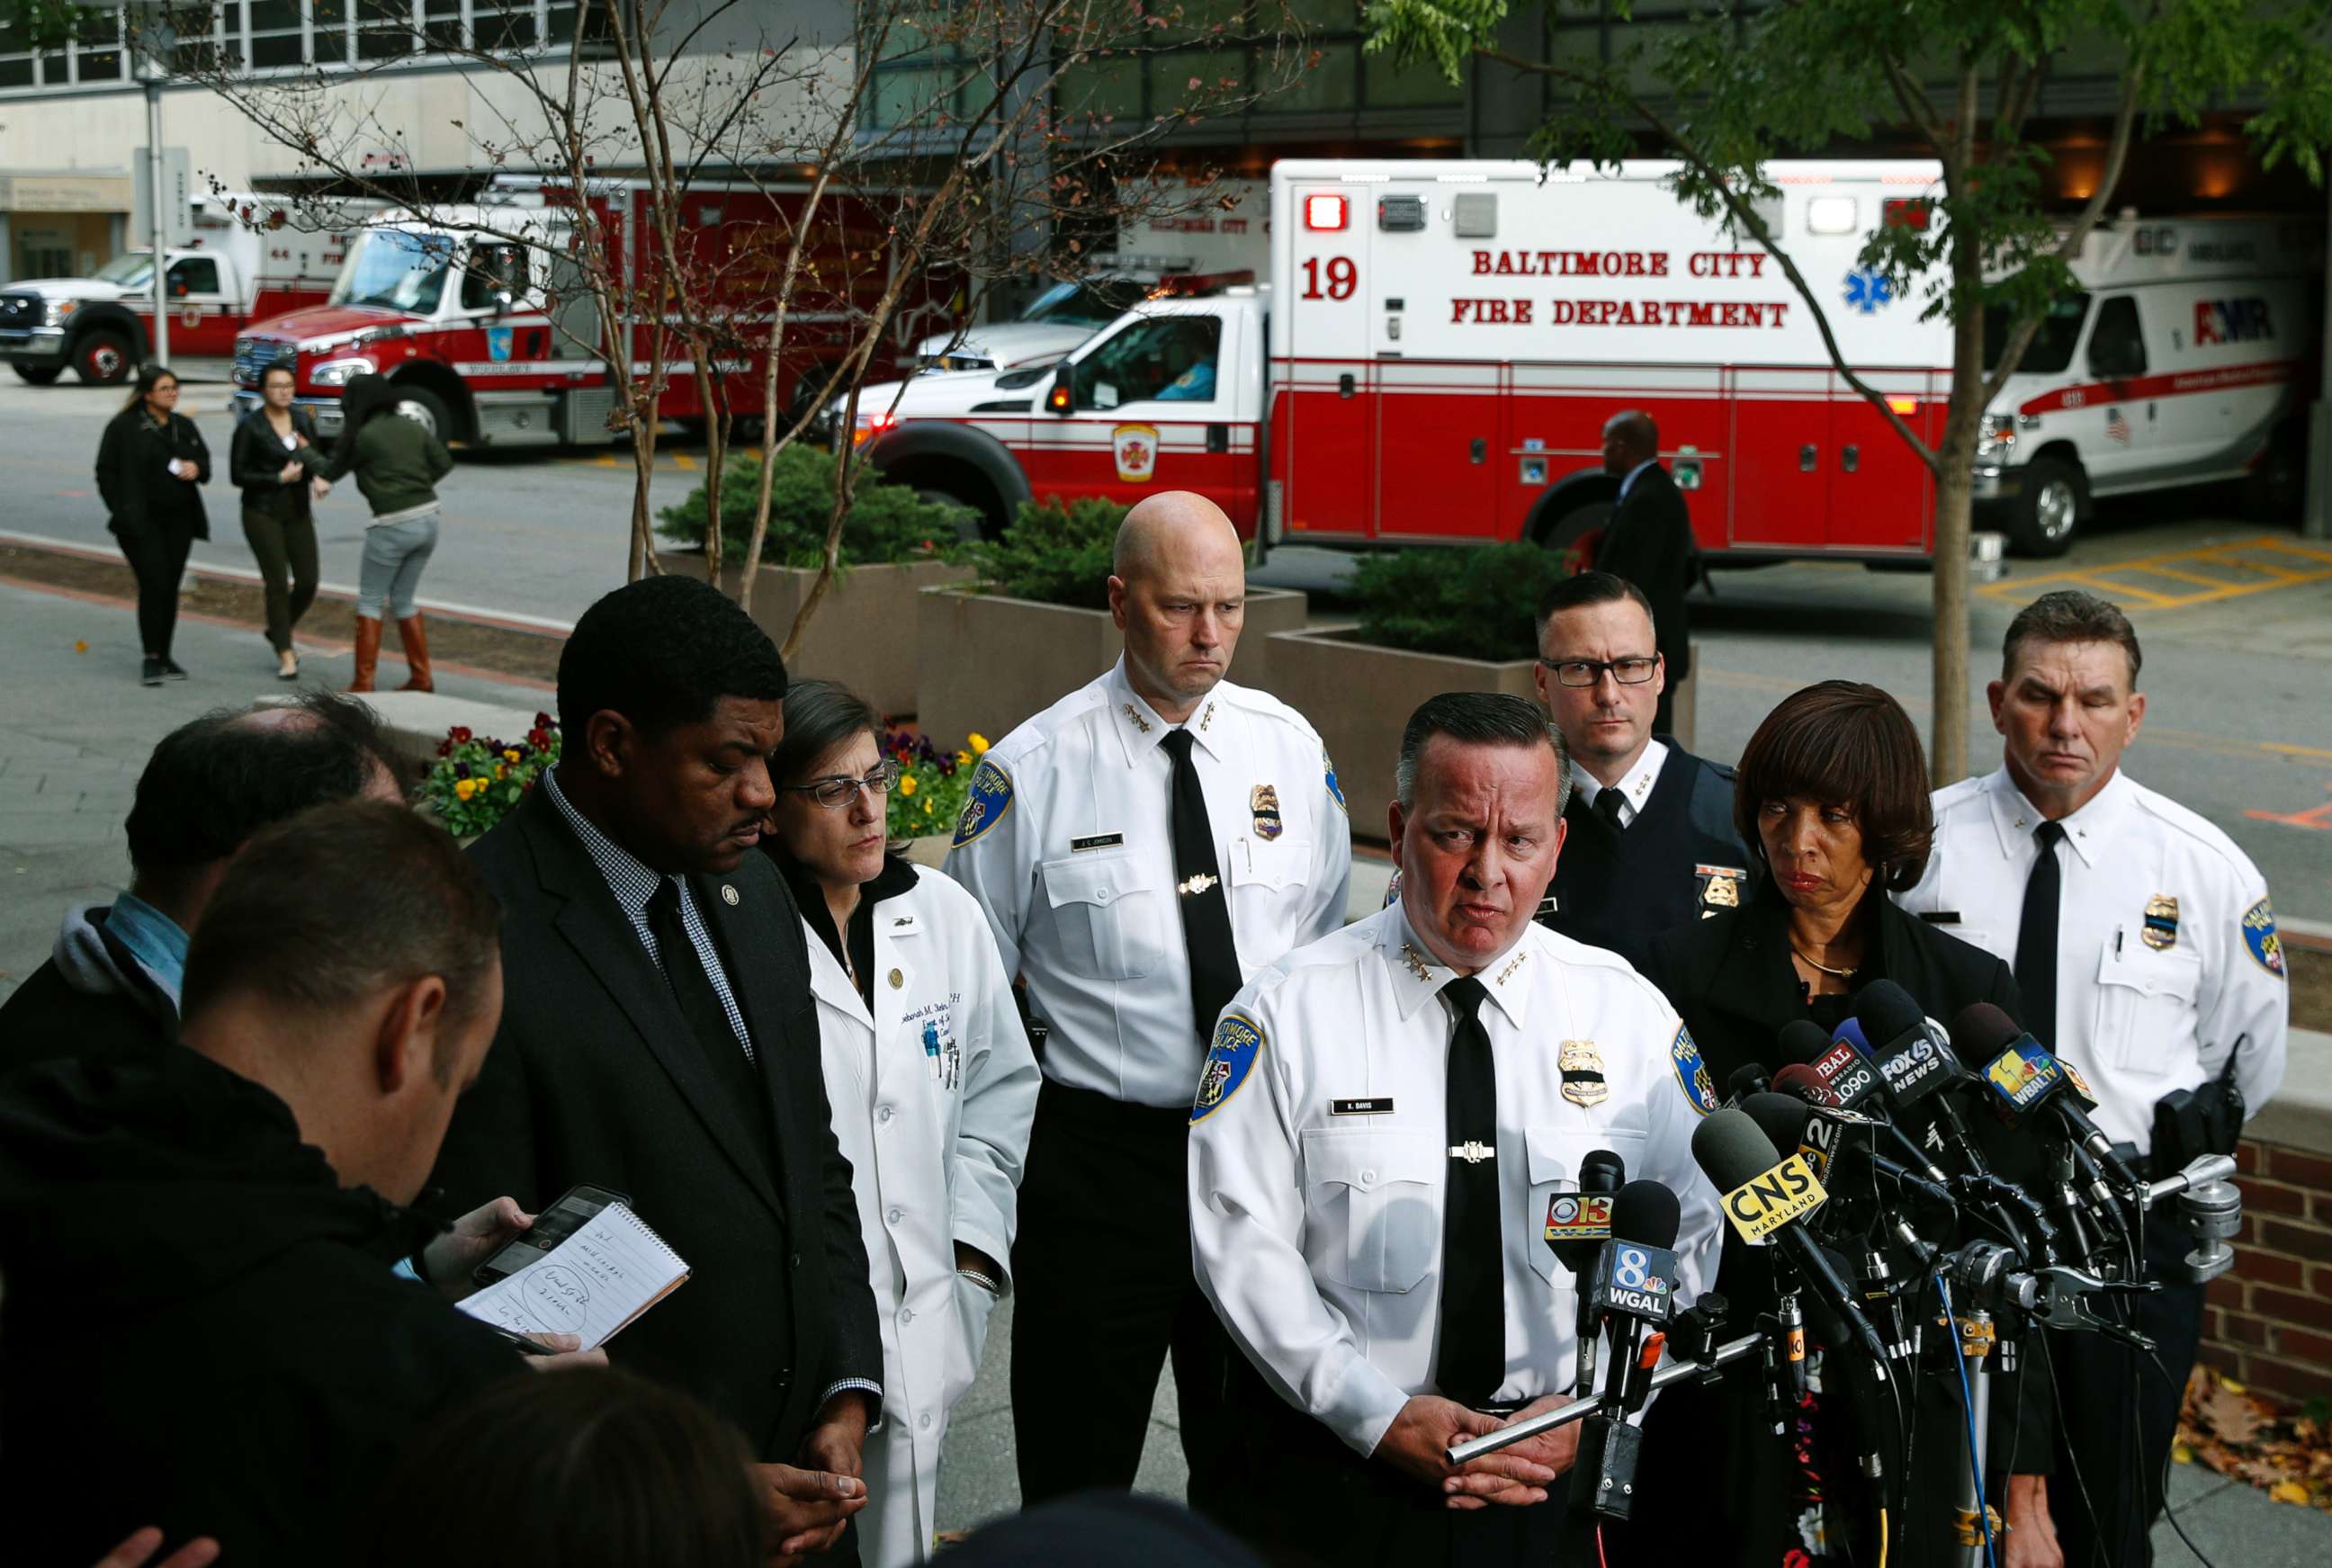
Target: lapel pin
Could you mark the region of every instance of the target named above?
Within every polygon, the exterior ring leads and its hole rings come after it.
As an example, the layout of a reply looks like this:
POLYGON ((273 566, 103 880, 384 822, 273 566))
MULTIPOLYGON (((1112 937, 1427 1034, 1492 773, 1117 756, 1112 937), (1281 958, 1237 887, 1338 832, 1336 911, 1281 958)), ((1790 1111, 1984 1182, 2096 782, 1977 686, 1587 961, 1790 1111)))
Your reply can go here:
POLYGON ((733 885, 723 884, 721 889, 721 894, 724 903, 732 907, 739 905, 741 902, 741 896, 733 885))
POLYGON ((895 990, 903 988, 904 980, 903 970, 894 967, 888 973, 888 981, 891 988, 895 990))

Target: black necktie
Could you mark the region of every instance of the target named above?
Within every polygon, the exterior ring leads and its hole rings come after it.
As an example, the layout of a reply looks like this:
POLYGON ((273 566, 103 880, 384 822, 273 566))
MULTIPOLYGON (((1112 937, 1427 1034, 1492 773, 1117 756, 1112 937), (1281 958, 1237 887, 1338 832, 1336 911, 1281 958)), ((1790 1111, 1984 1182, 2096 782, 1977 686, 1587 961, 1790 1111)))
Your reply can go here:
POLYGON ((1615 832, 1624 831, 1626 826, 1620 815, 1625 800, 1623 793, 1617 787, 1605 787, 1599 791, 1592 803, 1592 808, 1598 816, 1615 832))
POLYGON ((2024 1012, 2022 1022, 2038 1041, 2051 1047, 2057 1037, 2056 994, 2061 875, 2056 846, 2065 837, 2065 828, 2056 821, 2043 821, 2034 834, 2039 851, 2026 885, 2013 969, 2024 1012))
POLYGON ((1505 1376, 1503 1249, 1496 1150, 1497 1123, 1496 1070, 1490 1040, 1478 1015, 1487 993, 1479 980, 1462 976, 1442 990, 1455 1019, 1447 1065, 1446 1113, 1449 1174, 1445 1199, 1441 1297, 1435 1380, 1443 1396, 1477 1409, 1490 1402, 1505 1376))
POLYGON ((1197 1034, 1202 1041, 1211 1037, 1219 1014, 1238 991, 1241 979, 1225 891, 1222 886, 1201 785, 1190 756, 1195 738, 1184 728, 1170 731, 1161 741, 1172 766, 1171 812, 1174 875, 1189 963, 1190 992, 1197 1034))
POLYGON ((683 921, 678 878, 665 875, 646 907, 649 929, 655 941, 664 974, 682 1013, 708 1057, 725 1078, 733 1077, 732 1059, 750 1060, 750 1055, 733 1028, 683 921))

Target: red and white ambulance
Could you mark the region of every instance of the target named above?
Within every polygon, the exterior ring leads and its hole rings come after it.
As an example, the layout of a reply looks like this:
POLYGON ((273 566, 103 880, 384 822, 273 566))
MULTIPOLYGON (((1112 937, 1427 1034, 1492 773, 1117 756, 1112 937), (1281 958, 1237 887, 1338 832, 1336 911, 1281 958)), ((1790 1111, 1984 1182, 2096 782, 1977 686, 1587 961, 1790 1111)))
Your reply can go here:
MULTIPOLYGON (((966 501, 999 527, 1021 500, 1187 488, 1207 493, 1264 540, 1350 548, 1526 540, 1559 548, 1602 524, 1617 486, 1601 469, 1601 426, 1612 413, 1636 407, 1653 416, 1704 551, 1719 562, 1827 556, 1877 561, 1924 559, 1933 549, 1934 486, 1924 464, 1831 365, 1811 311, 1771 257, 1676 200, 1671 162, 1631 162, 1604 173, 1510 162, 1303 161, 1274 166, 1269 287, 1139 306, 1050 368, 932 375, 861 392, 855 438, 893 478, 966 501)), ((1988 415, 1977 489, 2024 550, 2061 551, 2093 495, 2242 475, 2288 422, 2310 336, 2304 282, 2317 238, 2307 225, 2199 220, 2119 224, 2092 238, 2077 270, 2087 292, 2066 303, 1988 415)), ((1778 162, 1767 220, 1815 289, 1856 372, 1927 443, 1940 440, 1950 379, 1950 330, 1856 260, 1878 225, 1927 222, 1938 167, 1910 161, 1778 162)))
MULTIPOLYGON (((254 322, 325 300, 342 265, 352 234, 381 202, 339 202, 327 213, 279 197, 244 193, 205 193, 191 198, 191 243, 166 250, 165 292, 173 358, 225 357, 238 335, 254 322)), ((48 385, 70 367, 85 384, 121 382, 151 352, 153 316, 151 251, 141 247, 117 257, 86 279, 25 279, 0 291, 0 353, 28 383, 48 385)))
MULTIPOLYGON (((342 388, 357 374, 381 373, 399 389, 406 411, 450 438, 479 445, 551 445, 606 439, 620 388, 609 370, 597 303, 575 259, 578 206, 565 188, 540 177, 499 176, 477 203, 381 214, 358 235, 326 302, 255 325, 234 343, 237 409, 255 404, 259 375, 272 362, 294 367, 297 402, 314 410, 321 435, 338 434, 342 388)), ((680 245, 710 263, 711 315, 734 336, 715 363, 717 394, 736 416, 759 416, 771 304, 808 186, 697 186, 690 190, 680 245)), ((813 398, 832 365, 850 353, 894 265, 884 217, 862 199, 828 195, 819 207, 811 257, 790 309, 779 388, 788 405, 813 398)), ((591 187, 588 206, 621 262, 624 294, 659 302, 669 295, 645 182, 610 179, 591 187)), ((626 315, 623 332, 636 378, 661 359, 668 377, 657 414, 687 424, 709 417, 673 314, 652 307, 626 315)), ((894 374, 908 344, 952 320, 945 279, 911 282, 875 365, 894 374)))

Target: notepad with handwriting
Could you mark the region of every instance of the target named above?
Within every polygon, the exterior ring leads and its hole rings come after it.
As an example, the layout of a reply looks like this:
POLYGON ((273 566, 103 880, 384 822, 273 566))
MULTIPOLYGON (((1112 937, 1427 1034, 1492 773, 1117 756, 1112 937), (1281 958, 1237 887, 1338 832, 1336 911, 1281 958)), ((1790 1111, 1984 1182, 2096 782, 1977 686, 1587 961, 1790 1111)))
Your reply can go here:
POLYGON ((541 1259, 457 1303, 462 1311, 513 1334, 569 1334, 578 1335, 584 1351, 597 1348, 687 1279, 690 1268, 655 1231, 622 1204, 603 1209, 541 1259))

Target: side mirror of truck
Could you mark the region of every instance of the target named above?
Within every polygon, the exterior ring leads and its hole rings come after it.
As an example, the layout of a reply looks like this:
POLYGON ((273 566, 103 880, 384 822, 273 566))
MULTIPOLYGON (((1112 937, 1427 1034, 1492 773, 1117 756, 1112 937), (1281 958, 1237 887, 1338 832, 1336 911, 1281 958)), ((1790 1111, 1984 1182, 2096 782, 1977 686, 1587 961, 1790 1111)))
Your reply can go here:
POLYGON ((1056 367, 1052 386, 1046 400, 1046 406, 1048 412, 1062 416, 1073 413, 1075 409, 1073 368, 1070 363, 1064 361, 1056 367))
POLYGON ((514 296, 509 289, 498 289, 492 294, 492 305, 494 313, 498 316, 511 312, 514 306, 514 296))

